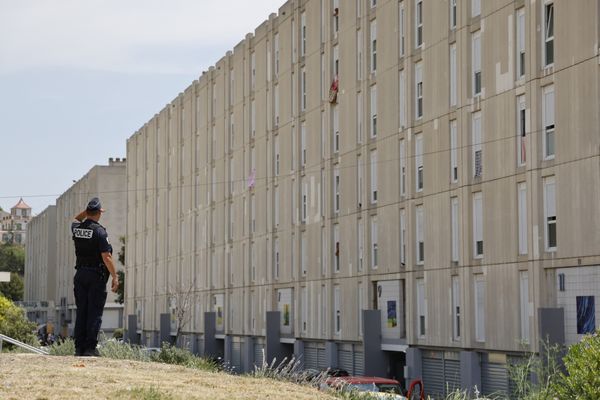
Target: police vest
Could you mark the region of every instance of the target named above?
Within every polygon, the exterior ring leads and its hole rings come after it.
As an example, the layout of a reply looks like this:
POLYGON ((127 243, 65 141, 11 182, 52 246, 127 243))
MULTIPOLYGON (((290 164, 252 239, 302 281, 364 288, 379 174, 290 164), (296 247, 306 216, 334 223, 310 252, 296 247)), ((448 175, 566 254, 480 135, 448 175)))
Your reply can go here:
POLYGON ((76 261, 76 268, 81 267, 98 267, 102 268, 104 265, 102 258, 101 253, 106 252, 112 253, 112 247, 109 242, 105 228, 98 223, 87 218, 83 223, 73 223, 72 228, 72 237, 75 245, 76 261))

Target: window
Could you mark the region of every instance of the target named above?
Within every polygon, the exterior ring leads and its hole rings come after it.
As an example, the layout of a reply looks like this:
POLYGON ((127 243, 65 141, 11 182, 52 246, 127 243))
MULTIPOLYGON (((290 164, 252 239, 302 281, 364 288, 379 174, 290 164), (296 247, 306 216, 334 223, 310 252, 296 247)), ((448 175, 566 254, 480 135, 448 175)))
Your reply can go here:
POLYGON ((356 43, 357 65, 357 80, 362 80, 363 78, 363 52, 362 54, 363 46, 363 31, 360 29, 358 29, 356 35, 356 43))
POLYGON ((399 54, 401 57, 405 55, 405 12, 404 3, 402 0, 399 4, 399 24, 398 22, 399 28, 399 54))
POLYGON ((371 118, 370 116, 371 122, 371 138, 377 137, 377 87, 378 86, 374 85, 370 87, 370 106, 371 118))
POLYGON ((370 151, 370 157, 371 174, 370 178, 371 190, 370 189, 371 195, 371 203, 377 203, 378 196, 377 187, 377 150, 375 149, 370 151))
POLYGON ((340 176, 339 167, 337 166, 335 167, 334 168, 334 211, 335 213, 339 213, 340 209, 340 176))
POLYGON ((251 202, 251 228, 251 233, 254 233, 256 229, 256 207, 255 194, 252 194, 250 198, 251 202))
POLYGON ((405 210, 401 208, 400 213, 400 261, 402 266, 406 266, 406 221, 405 210))
POLYGON ((335 334, 340 336, 341 332, 341 306, 340 289, 339 285, 334 285, 334 309, 335 317, 334 315, 335 321, 335 334))
POLYGON ((415 46, 416 48, 420 48, 423 43, 423 0, 415 0, 415 41, 416 39, 415 46))
POLYGON ((230 157, 229 162, 229 194, 233 196, 234 190, 235 175, 234 172, 234 159, 230 157))
POLYGON ((234 149, 235 142, 234 144, 235 138, 235 133, 234 118, 234 114, 230 112, 230 119, 229 117, 230 122, 229 131, 229 145, 230 151, 234 149))
POLYGON ((253 51, 251 54, 251 89, 253 90, 255 89, 256 73, 256 59, 255 54, 253 51))
POLYGON ((450 29, 455 29, 457 25, 457 0, 450 0, 450 29))
POLYGON ((357 123, 357 143, 360 144, 363 142, 363 111, 364 109, 363 94, 364 93, 361 92, 357 93, 357 107, 356 111, 357 123))
POLYGON ((407 170, 406 172, 407 167, 406 162, 406 150, 405 139, 401 139, 399 144, 400 150, 399 148, 400 158, 400 196, 406 196, 406 178, 407 170))
POLYGON ((475 340, 478 342, 485 342, 485 282, 483 274, 476 274, 474 280, 475 314, 475 340))
POLYGON ((452 197, 451 200, 451 259, 454 263, 459 261, 459 205, 457 197, 452 197))
POLYGON ((363 197, 364 187, 364 167, 362 154, 357 157, 357 205, 359 209, 362 208, 363 197))
POLYGON ((406 99, 406 74, 403 68, 399 73, 399 119, 400 129, 405 129, 407 126, 407 113, 406 108, 407 104, 406 99))
POLYGON ((449 55, 450 61, 450 106, 457 106, 457 50, 456 43, 453 43, 450 47, 450 51, 449 55))
POLYGON ((373 216, 371 219, 371 268, 376 269, 378 266, 378 234, 377 217, 373 216))
POLYGON ((525 95, 517 96, 517 166, 524 166, 526 163, 526 110, 525 95))
POLYGON ((333 140, 334 152, 339 152, 340 148, 340 142, 339 121, 339 111, 337 106, 332 106, 333 122, 333 140))
POLYGON ((416 207, 416 244, 417 264, 421 266, 424 262, 424 212, 423 207, 424 206, 420 205, 416 207))
POLYGON ((335 272, 339 272, 340 270, 340 256, 341 258, 340 249, 339 228, 339 224, 334 224, 334 257, 334 264, 335 272))
POLYGON ((481 13, 481 0, 471 0, 471 17, 475 17, 480 15, 481 13))
POLYGON ((472 114, 472 149, 473 171, 473 176, 477 178, 482 176, 482 166, 483 162, 482 155, 482 134, 481 130, 482 126, 481 121, 481 112, 477 112, 472 114))
POLYGON ((280 144, 279 135, 276 135, 274 139, 274 147, 275 155, 274 172, 275 176, 279 176, 280 172, 280 144))
POLYGON ((274 109, 275 127, 278 127, 280 118, 279 117, 280 113, 279 111, 280 107, 279 94, 279 88, 278 84, 276 84, 273 91, 274 93, 274 109))
POLYGON ((472 34, 472 79, 473 95, 477 96, 481 94, 482 83, 481 70, 481 31, 477 31, 472 34))
POLYGON ((306 126, 305 122, 302 122, 301 125, 301 165, 304 167, 306 165, 307 161, 306 137, 306 126))
POLYGON ((529 288, 528 271, 519 271, 520 295, 520 338, 523 343, 529 343, 529 288))
POLYGON ((357 230, 358 230, 357 234, 358 248, 358 271, 363 271, 364 255, 364 224, 362 219, 359 219, 357 225, 358 225, 357 230))
POLYGON ((377 1, 375 0, 370 0, 370 8, 375 8, 377 3, 377 1))
POLYGON ((322 227, 321 232, 321 269, 322 275, 325 275, 327 271, 327 261, 328 257, 327 244, 327 236, 325 232, 325 227, 322 227))
POLYGON ((301 306, 301 330, 305 335, 307 331, 308 311, 308 295, 307 286, 306 288, 305 286, 300 288, 301 306))
POLYGON ((306 223, 307 221, 307 211, 308 213, 307 206, 307 198, 308 184, 306 183, 304 178, 303 177, 301 182, 302 198, 302 223, 306 223))
MULTIPOLYGON (((234 90, 235 86, 234 81, 235 80, 234 75, 234 71, 235 70, 231 69, 229 75, 230 79, 229 86, 229 105, 232 106, 234 102, 234 90)), ((199 105, 198 102, 197 105, 199 105)))
POLYGON ((296 161, 296 145, 297 147, 296 140, 296 133, 295 126, 292 126, 291 129, 291 170, 295 170, 297 162, 296 161))
POLYGON ((358 320, 359 326, 358 328, 359 332, 359 336, 362 336, 363 332, 363 317, 362 312, 365 308, 364 304, 363 283, 359 281, 358 286, 358 320))
POLYGON ((307 94, 306 89, 307 85, 306 80, 306 71, 304 67, 303 67, 300 74, 301 78, 301 110, 303 113, 306 109, 307 105, 307 94))
MULTIPOLYGON (((333 15, 333 16, 334 37, 337 37, 337 34, 339 30, 339 0, 333 0, 333 10, 334 8, 333 15)), ((325 0, 321 3, 325 4, 325 0)))
POLYGON ((555 179, 553 176, 552 176, 544 179, 544 208, 545 230, 545 247, 546 251, 551 252, 556 251, 557 245, 557 229, 556 224, 557 220, 556 213, 555 179))
POLYGON ((377 68, 377 21, 373 20, 370 24, 370 29, 371 51, 371 61, 370 68, 371 73, 375 73, 377 68))
POLYGON ((275 186, 274 191, 274 198, 275 196, 274 203, 274 222, 276 227, 280 226, 279 225, 280 218, 279 217, 279 211, 280 207, 279 206, 280 202, 279 191, 279 186, 275 186))
POLYGON ((424 278, 417 278, 416 281, 417 318, 418 322, 417 329, 417 335, 421 338, 425 337, 426 331, 426 310, 425 287, 424 278))
POLYGON ((327 302, 328 304, 327 295, 327 286, 323 285, 321 287, 321 296, 320 302, 321 306, 320 311, 321 312, 320 317, 321 315, 320 321, 321 331, 324 336, 327 332, 327 322, 329 318, 327 314, 327 302))
POLYGON ((477 192, 473 194, 473 236, 474 258, 481 258, 483 255, 483 221, 482 198, 482 192, 477 192))
POLYGON ((274 269, 275 279, 278 279, 280 275, 280 262, 279 243, 279 239, 275 239, 274 242, 274 264, 275 268, 274 269))
POLYGON ((453 340, 460 340, 461 336, 460 323, 461 314, 460 301, 460 278, 457 274, 451 277, 452 285, 451 289, 452 291, 451 297, 452 317, 453 340))
POLYGON ((321 111, 321 158, 323 159, 325 158, 326 138, 326 125, 325 110, 321 111))
POLYGON ((544 8, 544 53, 544 66, 549 66, 553 64, 554 60, 554 44, 553 46, 554 36, 553 30, 554 24, 554 4, 551 2, 545 1, 544 8))
POLYGON ((338 77, 339 77, 339 46, 335 45, 332 52, 333 58, 333 67, 334 79, 338 77))
POLYGON ((422 62, 418 62, 415 66, 415 114, 417 120, 423 116, 423 85, 422 66, 422 62))
POLYGON ((300 17, 301 21, 301 41, 300 54, 302 57, 305 56, 306 52, 306 38, 307 34, 306 21, 306 13, 302 12, 300 17))
POLYGON ((559 273, 558 276, 558 285, 559 291, 564 292, 566 289, 565 283, 566 285, 565 274, 563 273, 559 273))
POLYGON ((543 96, 542 100, 543 108, 543 112, 542 116, 543 120, 543 126, 544 132, 543 137, 544 159, 550 159, 554 158, 555 152, 555 110, 554 87, 555 86, 551 85, 543 88, 543 96))
POLYGON ((275 51, 274 49, 275 57, 275 77, 279 77, 279 35, 277 32, 274 36, 274 45, 275 51))
POLYGON ((526 182, 518 183, 518 244, 519 254, 523 255, 527 254, 528 250, 527 229, 527 191, 526 182))
POLYGON ((415 175, 416 191, 418 192, 422 191, 424 186, 424 178, 423 173, 424 175, 423 156, 423 141, 422 134, 417 134, 414 136, 415 146, 415 171, 416 177, 415 175))
POLYGON ((307 245, 306 242, 306 232, 301 232, 300 239, 300 251, 301 263, 300 261, 302 275, 306 275, 307 271, 307 262, 306 257, 307 259, 306 250, 307 245))
POLYGON ((517 78, 519 79, 525 77, 525 67, 526 63, 525 52, 525 31, 526 27, 525 22, 525 8, 523 7, 517 10, 516 17, 516 24, 517 46, 517 78))
POLYGON ((255 100, 252 100, 251 103, 250 117, 251 119, 251 136, 254 137, 255 137, 256 129, 256 115, 255 100))
POLYGON ((450 179, 451 183, 458 183, 458 175, 457 152, 457 121, 453 119, 450 123, 450 179))

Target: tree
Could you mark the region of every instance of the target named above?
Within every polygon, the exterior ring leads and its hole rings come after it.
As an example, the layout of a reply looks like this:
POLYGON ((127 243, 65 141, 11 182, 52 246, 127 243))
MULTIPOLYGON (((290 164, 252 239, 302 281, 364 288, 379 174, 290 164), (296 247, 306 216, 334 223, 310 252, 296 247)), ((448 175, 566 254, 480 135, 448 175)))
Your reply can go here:
POLYGON ((122 304, 124 303, 124 297, 125 279, 125 275, 124 271, 120 270, 117 273, 119 281, 118 287, 117 290, 117 303, 122 304))
MULTIPOLYGON (((121 270, 117 271, 119 280, 119 284, 117 290, 117 296, 118 294, 117 302, 123 305, 124 301, 125 277, 125 272, 121 270)), ((125 266, 126 237, 120 235, 119 240, 120 244, 121 242, 121 247, 118 253, 118 260, 121 265, 125 266)))
POLYGON ((24 274, 25 256, 25 249, 21 246, 9 244, 2 244, 0 247, 0 271, 16 272, 22 275, 24 274))
POLYGON ((35 323, 28 321, 22 308, 18 307, 11 301, 3 296, 0 295, 0 333, 20 341, 31 344, 37 344, 37 341, 33 333, 36 327, 35 323))
POLYGON ((0 283, 0 294, 12 301, 22 301, 24 296, 24 283, 22 277, 18 274, 12 271, 11 278, 9 282, 4 282, 0 283))
POLYGON ((172 318, 175 317, 176 327, 177 327, 176 332, 175 343, 178 343, 185 328, 191 320, 192 314, 192 306, 194 303, 193 299, 195 283, 195 280, 189 284, 189 287, 185 288, 182 287, 171 296, 174 302, 174 308, 172 311, 172 318))

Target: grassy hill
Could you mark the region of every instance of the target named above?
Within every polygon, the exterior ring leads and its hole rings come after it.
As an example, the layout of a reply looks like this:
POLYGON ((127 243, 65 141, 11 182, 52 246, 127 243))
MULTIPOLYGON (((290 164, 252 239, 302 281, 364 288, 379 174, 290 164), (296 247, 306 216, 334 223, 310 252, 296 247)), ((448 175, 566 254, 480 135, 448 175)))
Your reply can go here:
POLYGON ((103 358, 86 358, 67 356, 44 356, 29 354, 0 353, 0 399, 14 400, 29 399, 140 399, 148 400, 193 399, 335 399, 335 397, 306 386, 302 386, 275 380, 202 371, 174 365, 103 358))

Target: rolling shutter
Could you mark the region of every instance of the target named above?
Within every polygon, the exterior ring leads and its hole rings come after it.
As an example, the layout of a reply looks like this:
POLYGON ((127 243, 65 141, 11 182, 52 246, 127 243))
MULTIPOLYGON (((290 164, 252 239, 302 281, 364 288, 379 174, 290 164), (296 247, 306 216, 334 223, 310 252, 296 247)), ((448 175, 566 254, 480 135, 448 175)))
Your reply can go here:
POLYGON ((254 346, 254 365, 258 367, 258 368, 262 368, 264 359, 264 345, 261 343, 255 343, 254 346))
POLYGON ((306 344, 304 348, 304 364, 303 368, 306 369, 318 369, 318 361, 317 350, 316 346, 312 345, 306 344))
POLYGON ((232 348, 231 365, 234 369, 235 372, 240 372, 241 370, 241 342, 235 340, 232 344, 232 348))
POLYGON ((443 361, 440 353, 436 352, 425 352, 422 359, 422 371, 424 387, 427 395, 437 398, 439 396, 443 396, 444 390, 444 380, 443 375, 444 371, 443 366, 443 361))

